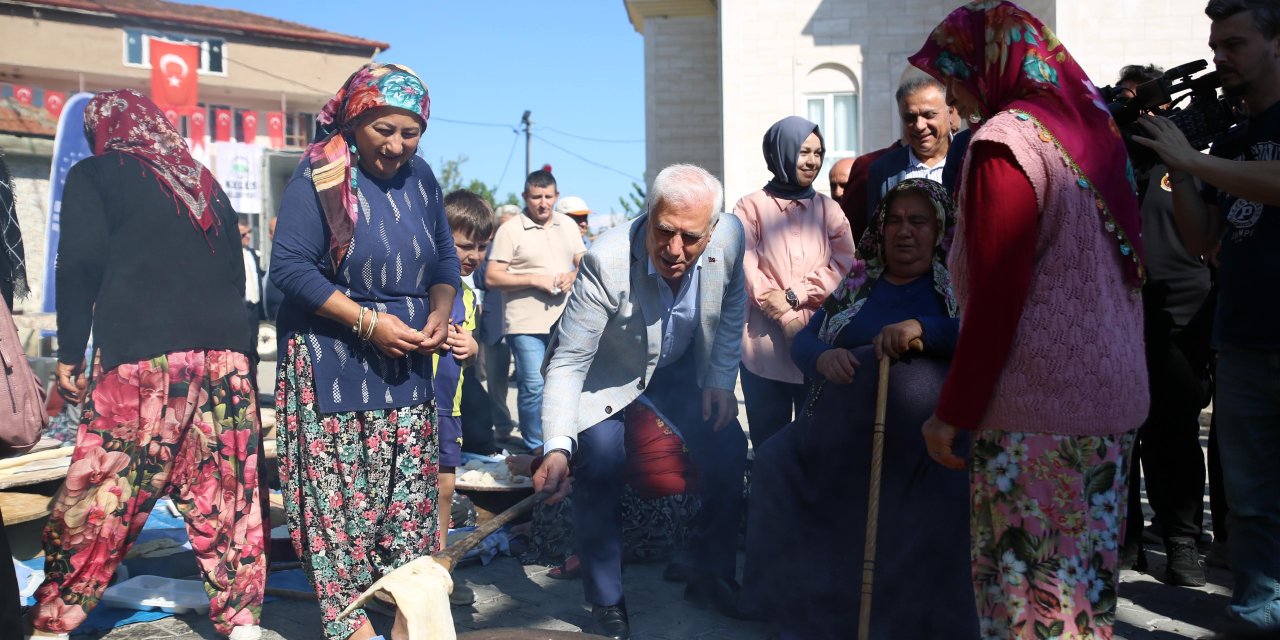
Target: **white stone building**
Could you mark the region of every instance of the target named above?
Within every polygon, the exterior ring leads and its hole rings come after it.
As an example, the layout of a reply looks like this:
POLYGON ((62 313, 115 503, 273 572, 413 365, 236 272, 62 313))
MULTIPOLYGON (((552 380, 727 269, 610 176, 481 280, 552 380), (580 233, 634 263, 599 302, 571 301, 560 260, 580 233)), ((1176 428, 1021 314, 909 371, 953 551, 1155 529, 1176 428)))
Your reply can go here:
MULTIPOLYGON (((650 179, 664 166, 679 161, 698 163, 722 178, 726 188, 726 206, 763 185, 769 176, 761 152, 762 135, 772 123, 787 115, 805 116, 821 125, 828 149, 828 161, 884 147, 898 135, 893 94, 908 67, 907 57, 918 50, 933 27, 962 2, 958 0, 624 0, 630 19, 645 40, 646 138, 646 173, 650 179)), ((1202 14, 1206 0, 1022 0, 1021 4, 1047 22, 1099 86, 1112 84, 1124 64, 1153 63, 1167 68, 1195 59, 1208 59, 1209 20, 1202 14)), ((817 184, 825 192, 828 183, 824 173, 817 184)))

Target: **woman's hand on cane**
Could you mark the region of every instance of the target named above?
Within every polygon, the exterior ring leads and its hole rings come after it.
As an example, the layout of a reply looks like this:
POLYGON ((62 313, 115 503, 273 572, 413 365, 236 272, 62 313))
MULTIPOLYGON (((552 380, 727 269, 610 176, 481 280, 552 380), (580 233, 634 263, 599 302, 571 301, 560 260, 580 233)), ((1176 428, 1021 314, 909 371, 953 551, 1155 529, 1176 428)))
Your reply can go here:
POLYGON ((941 420, 934 414, 922 425, 922 431, 929 456, 936 462, 947 468, 955 470, 963 470, 966 465, 965 460, 954 453, 954 445, 957 429, 941 420))
POLYGON ((923 326, 918 320, 909 319, 904 321, 884 326, 881 331, 872 341, 875 348, 877 359, 881 359, 887 356, 892 359, 897 359, 914 348, 922 348, 922 344, 918 347, 913 347, 912 342, 923 338, 923 326))

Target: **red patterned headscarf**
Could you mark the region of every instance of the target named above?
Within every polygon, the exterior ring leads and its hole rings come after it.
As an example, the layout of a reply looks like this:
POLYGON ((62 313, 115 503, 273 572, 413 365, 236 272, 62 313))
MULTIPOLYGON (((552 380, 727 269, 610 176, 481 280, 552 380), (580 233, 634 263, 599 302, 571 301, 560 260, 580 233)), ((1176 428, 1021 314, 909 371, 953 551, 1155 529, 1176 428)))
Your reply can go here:
POLYGON ((317 130, 314 142, 307 148, 305 161, 311 166, 311 177, 322 207, 326 223, 330 231, 330 266, 336 272, 349 247, 358 215, 357 196, 357 165, 359 158, 352 131, 362 114, 370 109, 385 106, 397 107, 411 112, 420 119, 424 127, 429 117, 430 99, 426 87, 414 72, 404 65, 370 63, 362 67, 350 76, 341 89, 331 98, 317 117, 317 130))
POLYGON ((1050 29, 1023 8, 1004 0, 976 0, 955 10, 933 30, 922 49, 910 58, 911 63, 941 81, 955 80, 979 99, 982 118, 1007 110, 1022 112, 1021 119, 1037 119, 1047 142, 1053 140, 1076 172, 1081 186, 1093 189, 1105 230, 1115 238, 1129 280, 1140 287, 1143 279, 1140 215, 1133 172, 1119 129, 1094 85, 1050 29))
POLYGON ((218 219, 212 205, 217 188, 212 174, 191 156, 186 143, 161 111, 150 99, 131 89, 100 93, 90 100, 85 110, 84 133, 95 155, 116 151, 136 157, 154 172, 161 184, 188 214, 194 226, 207 235, 212 228, 217 233, 218 219))

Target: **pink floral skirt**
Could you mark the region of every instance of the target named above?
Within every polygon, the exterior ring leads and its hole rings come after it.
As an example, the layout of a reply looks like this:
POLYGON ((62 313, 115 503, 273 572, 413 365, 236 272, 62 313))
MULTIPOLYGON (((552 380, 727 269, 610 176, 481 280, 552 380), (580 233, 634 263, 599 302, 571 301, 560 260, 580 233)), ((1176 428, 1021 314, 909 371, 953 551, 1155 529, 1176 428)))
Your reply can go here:
POLYGON ((258 624, 265 586, 264 534, 258 487, 259 413, 247 355, 226 351, 182 351, 120 366, 106 372, 94 367, 68 476, 43 535, 46 579, 37 592, 32 621, 37 630, 68 633, 80 625, 98 601, 159 497, 168 495, 185 519, 192 547, 211 602, 210 616, 217 631, 228 635, 234 627, 258 624))
POLYGON ((982 638, 1111 638, 1115 619, 1118 553, 1126 511, 1129 463, 1134 433, 1100 436, 1074 436, 993 431, 977 432, 970 467, 973 578, 982 638))

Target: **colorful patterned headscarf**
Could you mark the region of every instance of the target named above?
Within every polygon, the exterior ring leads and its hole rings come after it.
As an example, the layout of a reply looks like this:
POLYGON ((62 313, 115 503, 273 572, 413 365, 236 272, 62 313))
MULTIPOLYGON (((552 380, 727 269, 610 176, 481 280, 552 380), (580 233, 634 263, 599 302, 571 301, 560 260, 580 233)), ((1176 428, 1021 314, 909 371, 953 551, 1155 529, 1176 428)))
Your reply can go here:
POLYGON ((924 197, 934 206, 938 224, 938 234, 933 254, 931 275, 934 289, 945 303, 949 317, 957 317, 958 304, 952 288, 950 276, 946 266, 946 255, 952 244, 955 231, 955 209, 951 198, 941 183, 922 178, 909 178, 895 185, 880 202, 858 244, 858 259, 846 277, 824 303, 826 317, 818 335, 826 343, 833 343, 840 332, 860 311, 886 269, 883 251, 885 242, 884 233, 885 219, 890 206, 897 197, 905 193, 913 193, 924 197))
POLYGON ((126 89, 100 93, 90 100, 85 110, 84 133, 95 156, 114 150, 136 157, 154 172, 163 187, 168 190, 177 203, 186 210, 193 224, 206 236, 212 228, 217 233, 218 219, 212 205, 217 186, 212 174, 191 156, 186 143, 163 113, 151 100, 134 90, 126 89))
POLYGON ((306 150, 306 160, 311 168, 311 178, 320 200, 326 223, 330 231, 330 267, 336 271, 345 255, 352 239, 357 215, 357 166, 359 155, 354 140, 353 130, 361 115, 370 109, 387 106, 403 109, 416 115, 425 127, 430 111, 430 99, 426 87, 413 71, 403 65, 370 63, 353 73, 317 116, 317 129, 314 141, 306 150))
POLYGON ((972 2, 953 11, 930 35, 923 48, 909 59, 912 64, 944 82, 952 78, 980 100, 981 117, 987 118, 1003 110, 1014 110, 1022 120, 1035 119, 1039 124, 1042 139, 1055 144, 1076 173, 1081 187, 1092 188, 1104 228, 1117 242, 1128 278, 1138 288, 1143 280, 1140 216, 1132 168, 1119 130, 1095 86, 1050 29, 1029 12, 1007 1, 984 0, 972 2))

